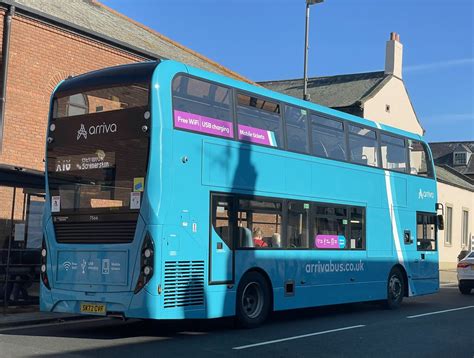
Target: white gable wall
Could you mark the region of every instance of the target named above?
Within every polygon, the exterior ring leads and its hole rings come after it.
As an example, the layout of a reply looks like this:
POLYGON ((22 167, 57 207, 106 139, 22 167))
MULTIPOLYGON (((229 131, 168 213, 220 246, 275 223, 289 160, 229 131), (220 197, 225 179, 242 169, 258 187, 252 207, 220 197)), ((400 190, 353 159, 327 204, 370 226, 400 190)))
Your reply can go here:
POLYGON ((404 85, 403 81, 393 75, 372 97, 365 101, 363 105, 363 114, 364 118, 370 119, 402 129, 422 135, 423 129, 418 121, 414 110, 404 85), (386 109, 386 105, 390 106, 389 112, 386 109))

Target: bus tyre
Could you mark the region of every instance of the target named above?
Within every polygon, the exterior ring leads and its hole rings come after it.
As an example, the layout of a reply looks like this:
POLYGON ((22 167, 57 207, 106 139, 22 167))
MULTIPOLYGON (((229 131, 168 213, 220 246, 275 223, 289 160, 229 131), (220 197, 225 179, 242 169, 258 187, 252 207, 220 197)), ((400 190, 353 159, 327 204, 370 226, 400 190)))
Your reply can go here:
POLYGON ((459 285, 459 289, 461 293, 461 294, 465 295, 469 295, 471 293, 471 289, 472 288, 468 287, 462 285, 459 285))
POLYGON ((271 293, 270 287, 264 277, 257 272, 247 272, 242 278, 237 289, 236 306, 236 323, 238 327, 247 328, 251 328, 256 327, 264 322, 270 313, 271 293))
POLYGON ((386 304, 387 308, 392 309, 398 309, 402 302, 404 295, 404 278, 399 268, 393 268, 389 275, 387 287, 387 299, 386 304))

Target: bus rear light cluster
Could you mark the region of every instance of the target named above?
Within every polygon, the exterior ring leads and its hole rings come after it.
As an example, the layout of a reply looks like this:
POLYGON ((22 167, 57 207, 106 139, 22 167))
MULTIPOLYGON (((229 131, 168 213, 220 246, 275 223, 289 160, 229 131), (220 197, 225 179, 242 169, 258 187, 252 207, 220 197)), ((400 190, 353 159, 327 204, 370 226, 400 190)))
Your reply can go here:
POLYGON ((154 261, 154 249, 153 242, 149 233, 148 232, 142 245, 141 251, 140 262, 140 273, 134 292, 137 293, 148 283, 153 275, 154 261))
POLYGON ((47 273, 47 250, 46 245, 45 238, 43 237, 41 253, 41 264, 40 269, 41 273, 41 279, 44 285, 48 290, 50 289, 50 285, 47 273))

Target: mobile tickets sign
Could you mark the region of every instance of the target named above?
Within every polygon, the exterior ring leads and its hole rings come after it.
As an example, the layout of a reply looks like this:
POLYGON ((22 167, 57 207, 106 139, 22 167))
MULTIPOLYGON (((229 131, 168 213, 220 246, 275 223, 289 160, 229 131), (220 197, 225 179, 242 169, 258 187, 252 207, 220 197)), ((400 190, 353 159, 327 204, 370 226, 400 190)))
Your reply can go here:
POLYGON ((242 125, 238 124, 238 139, 243 141, 247 141, 253 143, 276 147, 277 146, 277 142, 273 131, 270 131, 262 129, 249 126, 242 125))

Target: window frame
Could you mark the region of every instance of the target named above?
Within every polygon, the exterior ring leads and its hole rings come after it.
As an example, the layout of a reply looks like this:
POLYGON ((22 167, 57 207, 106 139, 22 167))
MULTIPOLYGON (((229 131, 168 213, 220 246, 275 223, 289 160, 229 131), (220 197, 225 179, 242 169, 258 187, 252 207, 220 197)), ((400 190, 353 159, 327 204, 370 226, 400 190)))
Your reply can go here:
POLYGON ((300 106, 289 104, 284 102, 280 102, 283 106, 282 116, 284 128, 284 133, 285 139, 284 141, 285 145, 285 149, 290 152, 308 155, 312 155, 312 145, 311 120, 311 111, 308 109, 300 106), (288 148, 288 136, 286 116, 286 111, 289 106, 293 109, 297 109, 306 111, 306 129, 305 127, 306 135, 306 143, 307 151, 305 152, 294 150, 288 148))
MULTIPOLYGON (((416 224, 416 229, 415 233, 416 241, 416 250, 419 251, 439 252, 438 233, 438 226, 437 222, 436 213, 431 212, 417 211, 416 212, 415 218, 416 224), (418 237, 418 215, 421 215, 425 217, 430 216, 434 218, 434 224, 435 228, 434 229, 435 237, 434 241, 435 245, 435 249, 423 249, 419 248, 418 241, 420 240, 418 237)), ((425 240, 433 241, 434 240, 422 238, 425 240)), ((423 225, 431 225, 431 224, 423 223, 423 225)))
POLYGON ((434 164, 432 160, 432 156, 431 152, 427 143, 421 140, 412 138, 406 137, 407 144, 408 160, 408 164, 409 166, 407 174, 417 177, 429 179, 434 179, 434 164), (411 173, 411 156, 410 151, 409 140, 420 143, 422 145, 424 153, 426 154, 427 171, 427 175, 426 176, 422 175, 414 174, 411 173))
MULTIPOLYGON (((254 145, 262 147, 276 149, 286 151, 290 151, 287 149, 286 134, 286 125, 284 122, 283 107, 285 103, 273 98, 237 88, 233 88, 233 109, 234 133, 234 140, 239 143, 243 143, 249 145, 254 145), (268 102, 273 102, 278 104, 279 108, 280 140, 282 144, 281 146, 274 146, 251 142, 247 141, 239 140, 238 133, 238 127, 239 123, 238 116, 238 95, 240 94, 251 97, 256 97, 263 100, 268 100, 268 102)), ((247 106, 249 108, 253 107, 247 106)))
POLYGON ((461 214, 461 248, 469 248, 469 239, 470 241, 469 232, 469 209, 465 207, 462 207, 461 214), (465 216, 466 213, 466 220, 464 220, 465 216))
MULTIPOLYGON (((236 119, 234 101, 234 95, 235 89, 232 87, 221 83, 185 73, 183 72, 179 72, 174 75, 172 79, 170 88, 171 92, 171 118, 172 122, 173 130, 181 131, 211 137, 229 140, 235 140, 236 130, 236 124, 235 126, 236 119), (219 86, 225 88, 229 91, 229 110, 230 116, 231 121, 225 121, 232 124, 234 134, 233 134, 232 138, 218 135, 195 131, 188 129, 180 128, 175 126, 174 119, 175 101, 175 97, 173 93, 173 83, 175 79, 180 76, 187 77, 196 80, 209 83, 210 85, 214 85, 219 86)), ((197 115, 201 114, 193 113, 197 115)))
POLYGON ((322 218, 346 219, 348 222, 344 230, 344 235, 346 239, 346 245, 350 240, 352 235, 351 219, 352 215, 351 210, 353 208, 358 208, 362 210, 362 248, 346 248, 342 249, 330 248, 317 248, 313 245, 310 249, 318 251, 367 251, 366 232, 367 234, 366 225, 366 216, 367 208, 363 206, 318 202, 310 202, 311 207, 310 224, 310 238, 315 234, 314 229, 315 220, 317 217, 322 218), (342 208, 346 209, 346 216, 328 215, 316 214, 315 210, 317 206, 321 207, 325 207, 342 208))
POLYGON ((452 229, 453 209, 453 205, 451 204, 445 203, 446 209, 445 217, 444 238, 444 242, 445 246, 452 247, 452 229), (448 215, 449 210, 450 211, 450 215, 448 215), (449 240, 447 240, 447 239, 449 235, 449 240))
POLYGON ((367 167, 384 169, 382 165, 381 156, 381 152, 380 141, 381 133, 375 128, 370 127, 362 125, 350 123, 345 127, 347 127, 346 131, 347 143, 347 162, 354 164, 362 165, 367 167), (377 159, 376 165, 372 165, 354 162, 351 157, 351 152, 350 139, 351 135, 357 138, 362 138, 366 137, 357 133, 350 133, 350 126, 357 127, 362 129, 366 129, 374 132, 375 138, 374 138, 376 145, 376 161, 377 159))
MULTIPOLYGON (((233 245, 232 251, 245 250, 285 250, 326 251, 367 251, 367 206, 361 205, 339 204, 335 203, 296 199, 283 198, 246 194, 210 191, 209 222, 209 242, 211 242, 212 229, 214 230, 213 220, 214 220, 214 210, 211 199, 217 196, 231 197, 233 212, 229 213, 230 222, 235 226, 232 231, 233 245), (242 247, 237 243, 238 213, 240 210, 239 200, 251 200, 267 202, 280 203, 281 207, 280 215, 281 219, 280 225, 281 247, 242 247), (347 215, 344 217, 340 216, 339 218, 349 220, 345 230, 346 240, 350 240, 352 228, 350 224, 352 208, 357 208, 362 210, 362 248, 347 248, 339 249, 331 248, 323 249, 314 247, 312 237, 314 229, 315 209, 317 206, 334 207, 341 207, 347 209, 347 215), (306 229, 308 236, 308 247, 289 247, 288 228, 288 207, 291 202, 297 202, 309 204, 308 214, 308 224, 306 229)), ((270 210, 267 212, 273 214, 278 214, 276 211, 270 210)))
MULTIPOLYGON (((310 143, 310 155, 319 158, 352 164, 356 164, 349 161, 348 158, 348 143, 347 122, 343 120, 336 117, 329 116, 322 113, 309 110, 309 130, 311 142, 310 143), (342 126, 342 131, 344 138, 343 137, 344 145, 344 155, 345 159, 343 160, 338 159, 334 158, 325 157, 315 154, 314 155, 313 141, 312 143, 313 135, 313 129, 312 120, 311 116, 314 115, 320 117, 336 122, 340 123, 342 126)), ((322 127, 330 129, 331 127, 326 126, 322 124, 322 127)))
MULTIPOLYGON (((409 162, 409 151, 407 138, 396 135, 389 133, 380 132, 379 135, 379 151, 381 168, 384 170, 390 170, 399 173, 405 174, 409 172, 409 167, 410 169, 409 162), (403 171, 398 171, 393 169, 387 168, 384 167, 383 159, 382 154, 382 141, 383 143, 382 137, 385 136, 391 137, 397 139, 403 140, 404 146, 405 165, 405 170, 403 171)), ((388 159, 387 162, 388 164, 388 159)))

